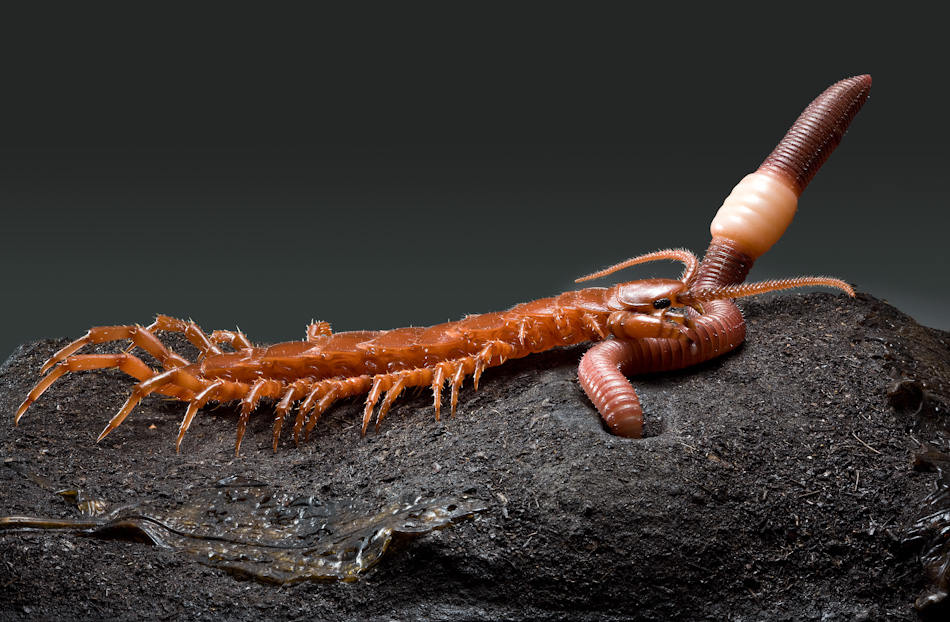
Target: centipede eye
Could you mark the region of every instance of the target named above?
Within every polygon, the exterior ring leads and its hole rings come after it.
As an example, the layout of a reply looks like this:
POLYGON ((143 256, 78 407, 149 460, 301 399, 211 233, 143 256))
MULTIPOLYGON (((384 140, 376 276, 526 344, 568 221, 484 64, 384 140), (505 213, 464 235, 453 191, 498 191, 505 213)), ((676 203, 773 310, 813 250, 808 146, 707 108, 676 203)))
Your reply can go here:
POLYGON ((653 307, 658 310, 663 309, 670 307, 672 303, 669 298, 660 298, 653 301, 653 307))

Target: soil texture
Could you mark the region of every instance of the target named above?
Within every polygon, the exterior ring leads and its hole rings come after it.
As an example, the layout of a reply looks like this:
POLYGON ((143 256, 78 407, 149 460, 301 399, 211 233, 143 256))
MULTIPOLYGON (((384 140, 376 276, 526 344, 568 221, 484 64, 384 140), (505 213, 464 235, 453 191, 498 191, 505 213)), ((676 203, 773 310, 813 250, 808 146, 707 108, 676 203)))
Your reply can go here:
MULTIPOLYGON (((69 374, 55 383, 13 427, 13 412, 35 383, 44 360, 70 340, 53 339, 21 345, 0 369, 0 515, 79 519, 77 505, 48 488, 76 489, 110 507, 145 505, 160 515, 228 477, 264 483, 280 493, 335 503, 356 499, 369 507, 385 507, 404 498, 454 499, 483 509, 438 530, 395 539, 378 562, 351 582, 307 580, 280 584, 228 571, 172 548, 58 530, 0 529, 0 619, 92 620, 186 619, 201 620, 629 620, 918 620, 947 615, 940 591, 941 572, 927 574, 919 555, 928 533, 908 539, 906 527, 927 514, 948 442, 946 415, 950 402, 950 334, 921 327, 913 319, 875 298, 811 294, 742 301, 749 339, 737 352, 685 371, 634 379, 648 418, 646 439, 630 440, 609 435, 575 379, 582 347, 562 349, 513 361, 485 373, 476 392, 466 381, 456 416, 435 421, 429 391, 403 395, 378 430, 359 436, 362 401, 344 402, 325 413, 308 440, 297 446, 286 432, 275 455, 272 448, 273 407, 260 408, 252 418, 238 457, 233 454, 238 409, 230 405, 201 410, 177 453, 174 443, 185 407, 174 400, 149 397, 104 441, 94 440, 128 395, 133 380, 117 370, 69 374), (935 603, 918 611, 914 600, 929 594, 935 603), (935 460, 914 459, 927 451, 935 460)), ((189 344, 163 335, 189 357, 189 344)))

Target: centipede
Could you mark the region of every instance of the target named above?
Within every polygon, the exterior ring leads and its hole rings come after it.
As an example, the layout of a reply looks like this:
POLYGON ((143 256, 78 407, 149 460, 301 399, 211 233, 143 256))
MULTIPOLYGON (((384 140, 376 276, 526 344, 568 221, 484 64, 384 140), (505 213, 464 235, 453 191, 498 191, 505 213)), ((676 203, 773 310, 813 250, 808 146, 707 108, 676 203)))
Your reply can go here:
POLYGON ((309 324, 303 340, 256 347, 239 331, 217 330, 206 334, 196 323, 159 315, 151 325, 96 326, 52 355, 40 370, 41 377, 14 413, 15 425, 52 384, 66 374, 114 368, 136 379, 129 396, 98 437, 99 442, 122 424, 142 400, 153 393, 187 403, 175 444, 177 451, 197 414, 209 403, 240 403, 234 455, 238 455, 248 422, 265 399, 274 402, 273 450, 277 451, 282 429, 293 413, 293 441, 309 435, 323 413, 340 400, 366 394, 360 430, 365 435, 374 416, 377 430, 397 399, 410 387, 430 387, 436 420, 440 419, 446 387, 451 414, 455 416, 464 379, 471 378, 475 390, 485 369, 553 348, 593 342, 578 365, 578 381, 610 433, 637 440, 643 433, 643 409, 629 377, 690 367, 735 350, 746 338, 745 322, 735 299, 801 287, 830 287, 855 297, 853 286, 838 278, 809 276, 745 283, 753 263, 781 238, 796 213, 801 194, 841 140, 870 93, 871 76, 860 75, 834 83, 810 103, 758 169, 741 180, 724 201, 710 225, 712 239, 701 261, 687 249, 668 249, 642 254, 576 280, 580 283, 601 278, 633 266, 663 260, 677 261, 685 267, 679 279, 654 278, 624 282, 607 287, 588 287, 517 305, 505 311, 479 314, 433 326, 333 333, 327 321, 309 324), (161 342, 160 333, 181 333, 198 351, 194 361, 186 360, 161 342), (115 353, 79 353, 84 347, 118 341, 128 346, 115 353), (150 367, 135 349, 145 352, 155 361, 150 367))

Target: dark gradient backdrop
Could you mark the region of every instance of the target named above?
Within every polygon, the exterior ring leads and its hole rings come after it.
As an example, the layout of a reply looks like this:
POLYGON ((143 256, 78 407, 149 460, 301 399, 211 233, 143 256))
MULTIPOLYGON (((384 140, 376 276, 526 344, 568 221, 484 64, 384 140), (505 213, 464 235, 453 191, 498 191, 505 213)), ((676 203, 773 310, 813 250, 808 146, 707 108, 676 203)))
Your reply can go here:
MULTIPOLYGON (((770 36, 727 41, 719 31, 694 37, 653 31, 657 23, 600 14, 536 16, 458 23, 446 16, 439 28, 390 29, 387 15, 322 25, 316 32, 285 33, 295 16, 264 17, 252 29, 236 30, 218 20, 149 34, 134 23, 63 42, 70 15, 7 60, 5 139, 0 157, 0 263, 4 268, 0 360, 22 342, 48 337, 79 337, 90 325, 149 323, 157 312, 195 320, 206 329, 239 327, 256 342, 300 339, 310 319, 328 320, 337 331, 431 324, 573 289, 573 278, 631 256, 672 245, 704 251, 709 221, 734 184, 759 164, 808 102, 838 78, 871 72, 873 93, 842 145, 802 197, 798 216, 786 235, 754 268, 752 278, 826 274, 844 278, 934 327, 950 329, 946 267, 948 128, 944 49, 921 32, 883 36, 872 26, 823 50, 778 45, 770 36)), ((679 273, 670 265, 627 273, 630 279, 679 273)))

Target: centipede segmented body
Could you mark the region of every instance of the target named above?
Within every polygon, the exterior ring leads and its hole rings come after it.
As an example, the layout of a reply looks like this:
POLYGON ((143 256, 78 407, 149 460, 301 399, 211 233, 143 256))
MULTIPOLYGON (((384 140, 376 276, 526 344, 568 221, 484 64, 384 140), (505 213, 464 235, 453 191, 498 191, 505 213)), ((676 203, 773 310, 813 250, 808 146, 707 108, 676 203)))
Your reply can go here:
POLYGON ((745 323, 732 299, 772 291, 809 286, 829 286, 854 295, 852 287, 839 279, 812 276, 744 284, 751 265, 781 237, 796 212, 798 197, 838 143, 868 95, 872 79, 865 74, 835 83, 810 104, 757 171, 745 177, 727 198, 710 226, 713 238, 702 262, 686 249, 663 250, 635 257, 577 281, 602 277, 629 266, 665 259, 682 262, 686 268, 680 279, 650 279, 582 289, 518 305, 506 311, 482 314, 430 327, 332 333, 326 321, 309 325, 305 340, 255 348, 241 332, 216 331, 206 335, 195 323, 159 315, 152 325, 95 327, 53 355, 40 370, 44 375, 16 411, 15 422, 60 376, 72 372, 116 367, 137 380, 128 399, 99 436, 99 441, 121 424, 143 398, 154 393, 175 398, 188 404, 177 438, 178 447, 196 415, 206 403, 240 401, 235 454, 239 451, 249 418, 264 398, 276 399, 273 444, 275 452, 284 422, 296 406, 293 434, 295 441, 312 430, 322 413, 340 399, 367 393, 361 429, 364 435, 375 411, 377 428, 404 389, 426 385, 432 389, 436 419, 440 418, 443 388, 450 386, 450 408, 454 416, 463 379, 472 376, 476 389, 483 370, 534 353, 587 341, 598 342, 581 358, 579 382, 614 434, 634 438, 641 437, 643 414, 637 395, 625 376, 678 369, 706 361, 736 348, 745 339, 745 323), (181 332, 200 352, 194 363, 172 352, 157 338, 160 332, 181 332), (131 340, 128 350, 110 354, 76 354, 83 346, 119 340, 131 340), (154 370, 132 352, 138 346, 162 366, 154 370))

